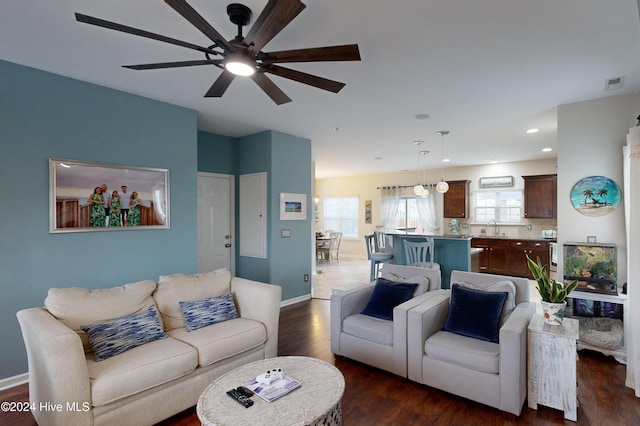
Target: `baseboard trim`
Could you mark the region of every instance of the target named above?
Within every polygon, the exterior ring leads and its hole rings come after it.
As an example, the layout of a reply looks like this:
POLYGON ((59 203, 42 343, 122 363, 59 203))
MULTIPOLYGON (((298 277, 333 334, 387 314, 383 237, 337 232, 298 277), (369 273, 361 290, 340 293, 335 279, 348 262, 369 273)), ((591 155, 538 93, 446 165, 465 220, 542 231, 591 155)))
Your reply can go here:
POLYGON ((0 391, 6 390, 23 384, 28 383, 29 379, 28 377, 28 373, 24 373, 22 374, 2 379, 0 379, 0 391))
POLYGON ((300 296, 295 298, 285 300, 281 302, 280 306, 283 307, 298 303, 307 300, 311 299, 311 294, 307 294, 307 295, 300 296))

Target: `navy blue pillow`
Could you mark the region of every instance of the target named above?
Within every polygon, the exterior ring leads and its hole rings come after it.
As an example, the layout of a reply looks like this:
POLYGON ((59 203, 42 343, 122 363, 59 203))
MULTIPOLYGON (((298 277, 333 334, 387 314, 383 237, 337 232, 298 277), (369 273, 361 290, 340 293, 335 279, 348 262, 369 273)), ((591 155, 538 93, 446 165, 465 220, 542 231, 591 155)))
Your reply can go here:
POLYGON ((463 287, 457 284, 453 284, 452 289, 450 306, 446 322, 443 330, 454 333, 495 343, 499 343, 499 327, 503 306, 507 297, 507 292, 487 292, 463 287))
POLYGON ((386 320, 393 320, 393 309, 400 304, 412 298, 414 292, 418 284, 414 283, 400 283, 378 278, 370 299, 365 308, 361 313, 362 314, 386 320))

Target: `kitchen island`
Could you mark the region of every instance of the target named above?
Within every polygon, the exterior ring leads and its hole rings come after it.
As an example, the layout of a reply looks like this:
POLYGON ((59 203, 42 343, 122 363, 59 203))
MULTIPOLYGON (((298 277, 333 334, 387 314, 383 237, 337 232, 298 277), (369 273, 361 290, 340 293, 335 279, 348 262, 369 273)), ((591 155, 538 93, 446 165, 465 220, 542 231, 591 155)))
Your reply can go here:
POLYGON ((452 270, 471 271, 471 235, 428 235, 409 232, 397 231, 395 232, 387 232, 389 239, 389 246, 385 251, 394 254, 391 263, 397 264, 406 265, 406 261, 403 241, 420 242, 424 242, 426 237, 434 238, 434 262, 440 265, 442 280, 442 287, 446 289, 450 288, 450 278, 452 270))

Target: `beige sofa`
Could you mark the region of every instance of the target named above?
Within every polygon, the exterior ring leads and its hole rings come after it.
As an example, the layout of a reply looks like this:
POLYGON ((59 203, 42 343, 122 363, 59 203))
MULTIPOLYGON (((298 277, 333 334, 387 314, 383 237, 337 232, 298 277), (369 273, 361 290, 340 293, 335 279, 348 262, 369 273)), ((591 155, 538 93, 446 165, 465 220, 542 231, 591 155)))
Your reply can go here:
POLYGON ((245 363, 276 356, 281 292, 280 286, 261 283, 231 276, 228 270, 222 269, 208 273, 192 275, 179 274, 161 277, 158 281, 142 281, 110 289, 92 290, 77 288, 50 289, 44 307, 25 309, 17 313, 28 356, 30 401, 35 404, 34 416, 39 425, 138 425, 153 424, 195 405, 201 392, 219 376, 245 363), (167 336, 97 362, 86 333, 79 327, 97 323, 101 324, 126 315, 147 312, 151 306, 155 306, 159 323, 167 336), (179 302, 200 300, 223 295, 231 291, 239 317, 210 325, 187 332, 179 302))

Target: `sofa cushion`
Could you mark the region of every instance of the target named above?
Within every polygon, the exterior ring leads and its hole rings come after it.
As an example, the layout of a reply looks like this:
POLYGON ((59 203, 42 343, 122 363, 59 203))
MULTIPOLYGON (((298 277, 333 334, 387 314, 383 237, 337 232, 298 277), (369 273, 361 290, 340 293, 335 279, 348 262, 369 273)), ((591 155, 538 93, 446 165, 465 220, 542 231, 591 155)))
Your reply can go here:
POLYGON ((378 278, 371 296, 367 304, 361 314, 367 315, 386 320, 393 320, 393 309, 400 304, 403 303, 411 298, 418 284, 412 283, 403 283, 393 282, 382 278, 378 278))
POLYGON ((263 324, 257 321, 240 318, 214 324, 189 332, 184 328, 174 329, 167 332, 171 337, 186 343, 196 348, 198 353, 198 365, 203 367, 244 352, 257 347, 265 343, 267 339, 266 330, 263 324))
POLYGON ((428 338, 425 343, 424 347, 427 357, 445 362, 451 364, 481 372, 495 374, 499 374, 500 345, 498 344, 443 331, 440 331, 428 338))
POLYGON ((209 298, 197 301, 185 302, 181 301, 179 303, 185 319, 187 331, 192 331, 210 325, 239 317, 231 292, 228 292, 221 296, 209 298))
POLYGON ((92 355, 87 355, 87 365, 91 384, 92 406, 101 406, 138 393, 186 375, 194 371, 197 366, 197 351, 192 347, 171 337, 146 344, 101 362, 94 361, 92 355))
POLYGON ((113 288, 102 289, 70 288, 50 288, 44 302, 46 309, 61 322, 79 334, 86 352, 92 351, 87 336, 80 326, 107 321, 130 314, 143 312, 150 306, 154 305, 154 301, 151 296, 157 285, 156 281, 147 280, 128 284, 113 288))
POLYGON ((185 327, 185 320, 181 309, 179 305, 179 301, 195 301, 222 295, 230 290, 231 275, 228 269, 223 268, 210 272, 190 275, 178 274, 160 277, 157 288, 153 295, 164 323, 165 330, 170 330, 185 327))
POLYGON ((416 283, 417 285, 412 297, 415 297, 428 291, 430 285, 430 281, 427 277, 421 276, 408 278, 402 277, 390 272, 385 272, 382 270, 381 278, 391 281, 395 282, 406 283, 416 283))
POLYGON ((106 322, 91 325, 81 326, 81 329, 87 333, 91 347, 95 355, 95 361, 101 361, 147 343, 168 337, 163 330, 159 322, 157 313, 154 304, 145 311, 141 313, 128 315, 106 322))
POLYGON ((343 331, 348 334, 366 340, 382 344, 391 346, 393 342, 393 322, 361 314, 358 314, 347 317, 343 322, 343 331))
POLYGON ((500 321, 500 326, 502 326, 516 307, 515 297, 516 295, 516 289, 513 282, 508 280, 493 283, 483 284, 477 284, 461 281, 456 283, 464 287, 478 290, 492 292, 507 292, 507 298, 504 304, 500 321))
POLYGON ((453 283, 451 293, 451 301, 445 325, 442 330, 462 335, 491 342, 498 343, 499 335, 499 328, 502 309, 507 296, 507 292, 488 292, 466 288, 453 283))

